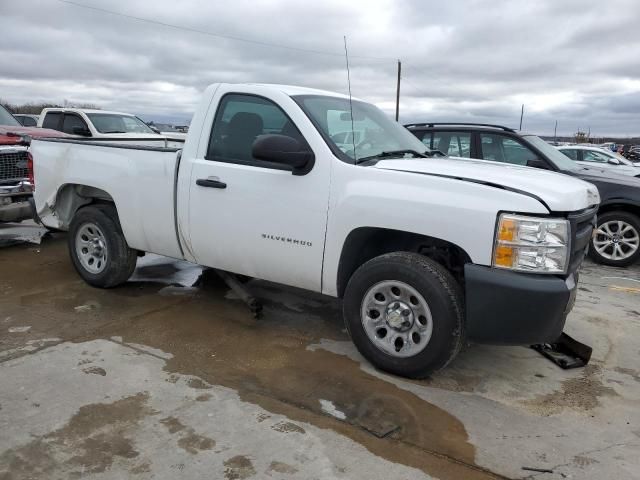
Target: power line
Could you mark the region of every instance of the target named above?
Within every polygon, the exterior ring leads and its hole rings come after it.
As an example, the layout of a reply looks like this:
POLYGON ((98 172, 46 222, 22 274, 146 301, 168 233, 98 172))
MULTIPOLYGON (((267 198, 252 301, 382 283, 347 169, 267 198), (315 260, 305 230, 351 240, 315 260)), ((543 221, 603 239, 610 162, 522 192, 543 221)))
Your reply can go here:
MULTIPOLYGON (((123 13, 98 7, 75 2, 70 0, 57 0, 58 2, 77 7, 95 11, 155 25, 209 36, 223 39, 253 44, 267 47, 284 49, 307 53, 339 57, 343 57, 343 53, 302 48, 293 46, 266 42, 229 35, 220 34, 195 28, 178 25, 123 13)), ((380 57, 351 55, 352 58, 357 58, 373 60, 386 61, 395 60, 394 58, 388 57, 380 57)))

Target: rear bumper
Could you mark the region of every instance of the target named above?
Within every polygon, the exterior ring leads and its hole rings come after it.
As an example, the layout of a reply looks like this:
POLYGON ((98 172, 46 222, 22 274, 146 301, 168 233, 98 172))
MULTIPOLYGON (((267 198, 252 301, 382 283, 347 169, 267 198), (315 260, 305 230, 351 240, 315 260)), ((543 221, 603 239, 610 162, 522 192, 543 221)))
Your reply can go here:
POLYGON ((559 338, 565 324, 566 317, 571 310, 575 299, 577 278, 572 274, 566 279, 548 275, 525 274, 501 270, 468 263, 465 267, 466 312, 466 327, 468 339, 473 342, 503 345, 522 345, 552 342, 559 338))

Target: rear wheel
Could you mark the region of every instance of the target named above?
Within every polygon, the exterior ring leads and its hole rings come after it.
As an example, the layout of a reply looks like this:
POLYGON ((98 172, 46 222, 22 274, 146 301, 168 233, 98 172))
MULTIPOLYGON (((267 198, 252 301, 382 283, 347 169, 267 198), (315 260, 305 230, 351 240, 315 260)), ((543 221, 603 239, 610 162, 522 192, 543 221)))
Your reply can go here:
POLYGON ((377 257, 364 264, 353 274, 346 288, 344 302, 344 316, 346 325, 356 346, 363 356, 378 368, 399 375, 415 378, 422 378, 446 366, 458 354, 463 342, 463 313, 461 289, 450 273, 437 263, 421 255, 405 252, 396 252, 377 257))
POLYGON ((128 247, 118 220, 116 209, 110 205, 96 205, 83 208, 78 211, 71 222, 68 239, 68 246, 71 259, 75 268, 79 274, 86 282, 95 287, 108 288, 113 287, 125 282, 131 275, 136 265, 137 251, 128 247))
POLYGON ((590 256, 594 261, 607 265, 622 267, 628 266, 636 262, 640 256, 640 220, 636 215, 621 211, 611 211, 598 216, 598 224, 590 246, 590 256))

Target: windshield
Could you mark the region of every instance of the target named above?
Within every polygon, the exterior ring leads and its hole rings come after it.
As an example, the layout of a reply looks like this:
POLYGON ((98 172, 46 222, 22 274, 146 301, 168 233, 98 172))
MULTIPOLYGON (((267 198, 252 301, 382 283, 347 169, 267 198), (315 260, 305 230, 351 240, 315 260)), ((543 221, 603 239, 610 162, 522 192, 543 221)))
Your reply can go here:
POLYGON ((0 125, 18 126, 22 126, 21 125, 4 107, 0 105, 0 125))
POLYGON ((580 170, 580 167, 575 164, 573 160, 572 160, 560 151, 542 139, 534 135, 525 135, 524 137, 547 157, 558 169, 563 171, 567 170, 572 171, 580 170))
POLYGON ((87 115, 98 132, 106 134, 113 133, 135 133, 154 134, 156 133, 141 120, 135 116, 103 113, 89 113, 87 115))
MULTIPOLYGON (((390 118, 374 105, 358 101, 352 101, 353 115, 353 123, 351 117, 349 99, 323 96, 305 95, 293 97, 294 99, 320 130, 331 149, 341 158, 350 163, 354 163, 363 158, 377 156, 385 152, 401 150, 423 153, 429 151, 423 143, 402 126, 390 118)), ((404 153, 399 153, 397 157, 403 157, 404 153)))

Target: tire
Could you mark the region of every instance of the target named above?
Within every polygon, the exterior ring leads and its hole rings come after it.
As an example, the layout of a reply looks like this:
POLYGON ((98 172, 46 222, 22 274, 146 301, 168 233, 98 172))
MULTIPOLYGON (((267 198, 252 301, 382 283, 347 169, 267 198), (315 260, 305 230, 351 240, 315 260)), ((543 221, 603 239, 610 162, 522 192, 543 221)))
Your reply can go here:
POLYGON ((596 232, 590 242, 589 255, 595 262, 606 265, 620 267, 626 267, 635 263, 640 257, 640 218, 634 214, 623 211, 611 211, 598 216, 596 232))
POLYGON ((111 288, 126 282, 135 269, 137 257, 137 251, 128 247, 120 225, 115 207, 111 205, 98 204, 85 207, 79 210, 73 218, 70 226, 68 238, 68 248, 73 265, 80 276, 89 284, 95 287, 106 288, 111 288))
POLYGON ((461 288, 449 272, 439 264, 419 254, 406 252, 394 252, 377 257, 360 266, 350 279, 345 291, 343 310, 346 327, 355 345, 362 355, 376 367, 387 372, 410 378, 423 378, 445 367, 459 352, 464 342, 463 297, 461 288), (378 315, 372 311, 377 309, 378 315))

